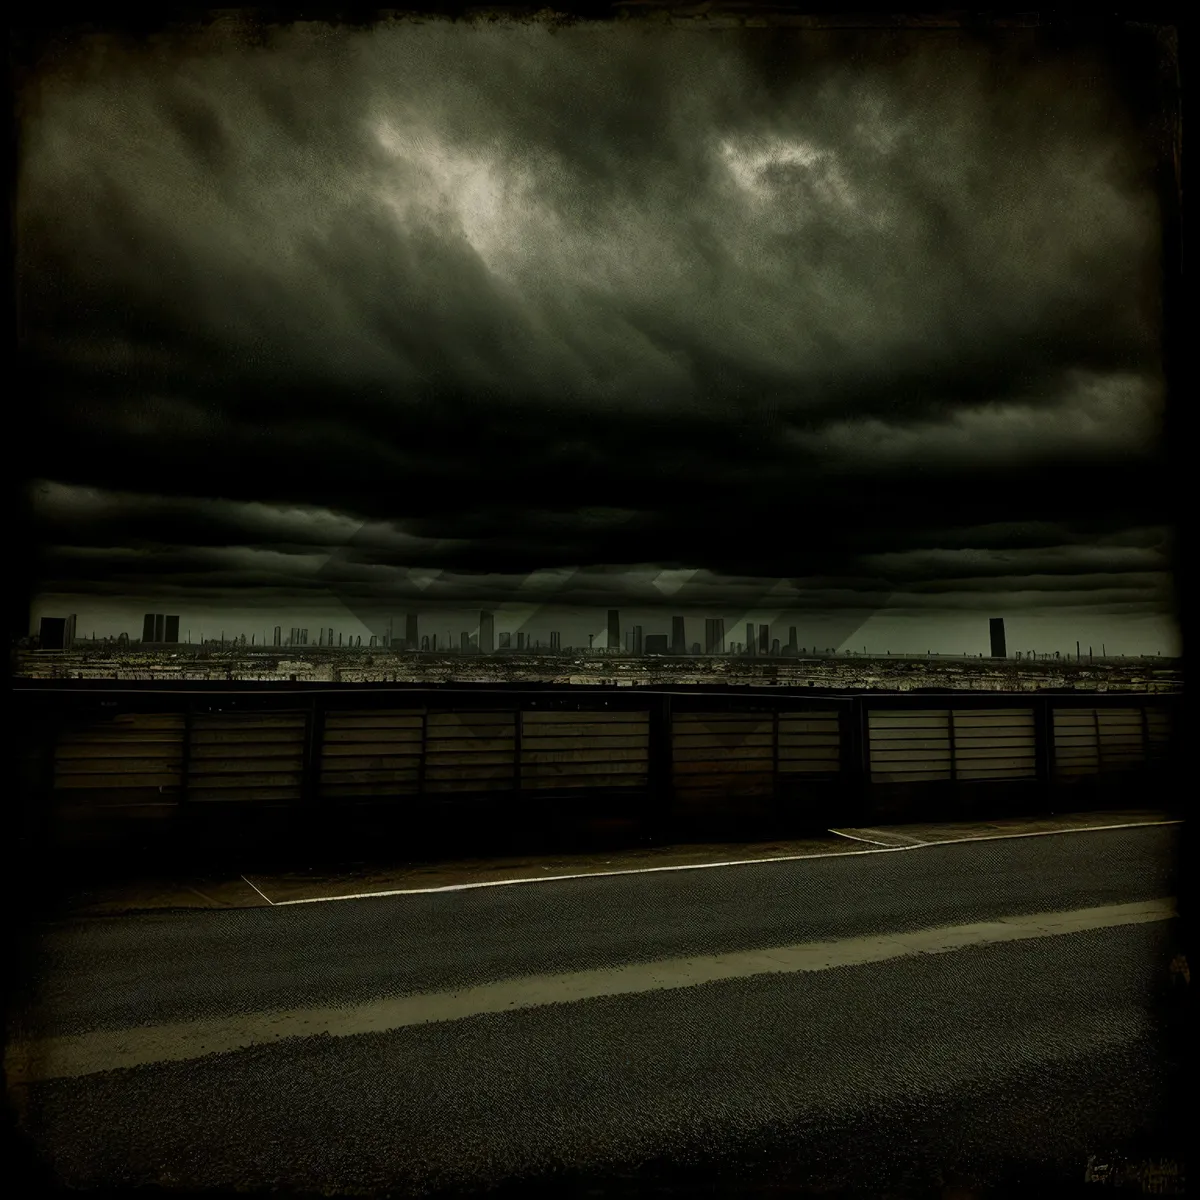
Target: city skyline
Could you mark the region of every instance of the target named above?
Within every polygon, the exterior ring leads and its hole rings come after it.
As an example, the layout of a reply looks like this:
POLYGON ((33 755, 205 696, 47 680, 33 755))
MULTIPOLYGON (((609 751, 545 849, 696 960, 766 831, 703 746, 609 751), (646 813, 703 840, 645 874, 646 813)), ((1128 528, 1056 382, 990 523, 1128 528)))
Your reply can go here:
POLYGON ((1136 653, 1178 653, 1164 428, 1168 391, 1163 358, 1164 149, 1161 48, 1151 36, 995 31, 674 30, 552 22, 390 22, 368 29, 178 30, 151 44, 83 37, 21 66, 16 227, 20 366, 45 436, 21 436, 31 537, 29 633, 48 615, 135 637, 143 613, 171 613, 212 634, 226 623, 271 639, 275 624, 371 633, 409 609, 495 613, 495 630, 606 646, 608 608, 647 637, 674 636, 672 606, 689 612, 688 642, 746 638, 746 624, 809 628, 808 643, 989 653, 988 618, 1006 617, 1009 648, 1103 642, 1136 653))
MULTIPOLYGON (((1099 656, 1105 646, 1113 657, 1177 657, 1182 649, 1152 627, 1139 638, 1136 623, 1125 629, 1123 637, 1113 640, 1103 626, 1081 614, 1071 638, 1056 640, 1057 624, 1022 615, 999 618, 971 615, 954 619, 930 644, 920 645, 916 639, 926 629, 920 618, 906 620, 887 613, 876 614, 855 630, 855 641, 837 637, 839 626, 794 613, 760 613, 740 626, 702 612, 678 613, 665 608, 618 610, 617 654, 638 653, 627 642, 632 629, 641 629, 644 654, 652 638, 670 654, 691 654, 697 644, 701 654, 730 653, 747 644, 746 624, 752 626, 755 656, 773 656, 791 641, 810 652, 995 657, 994 620, 1004 621, 1000 647, 1011 662, 1032 652, 1073 660, 1076 641, 1099 656), (761 649, 765 630, 768 650, 761 649)), ((180 644, 220 641, 223 634, 229 645, 245 634, 247 646, 271 649, 318 649, 329 645, 328 632, 333 630, 333 645, 349 648, 357 636, 364 647, 384 648, 389 632, 397 648, 415 631, 418 644, 435 634, 439 653, 460 653, 463 634, 473 641, 472 652, 478 652, 485 616, 491 617, 493 652, 516 650, 518 633, 529 649, 539 642, 542 652, 607 653, 611 609, 588 613, 549 610, 532 625, 521 610, 509 612, 502 607, 485 611, 451 610, 380 614, 370 625, 348 615, 295 617, 274 621, 239 621, 231 611, 178 616, 180 644), (300 630, 308 631, 308 642, 293 640, 300 630), (274 640, 276 627, 281 634, 278 646, 274 640)), ((144 617, 128 625, 85 611, 75 615, 79 641, 114 639, 123 633, 135 643, 144 617)), ((68 616, 66 609, 45 610, 37 619, 68 616)))

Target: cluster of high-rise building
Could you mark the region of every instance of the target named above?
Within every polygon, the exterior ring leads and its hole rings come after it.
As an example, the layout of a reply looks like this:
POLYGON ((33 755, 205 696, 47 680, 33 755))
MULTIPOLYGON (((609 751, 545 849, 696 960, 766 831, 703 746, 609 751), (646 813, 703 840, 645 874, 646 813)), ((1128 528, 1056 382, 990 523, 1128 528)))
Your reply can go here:
MULTIPOLYGON (((786 644, 771 636, 770 624, 746 622, 745 640, 727 644, 724 618, 705 617, 704 641, 691 643, 691 655, 742 655, 754 657, 793 657, 808 654, 808 648, 798 646, 798 627, 791 626, 786 644)), ((639 623, 628 628, 622 638, 621 613, 617 608, 607 612, 607 652, 637 656, 688 655, 685 616, 671 616, 670 633, 646 633, 639 623)), ((564 651, 559 630, 550 630, 546 646, 523 631, 496 631, 494 612, 481 610, 477 632, 460 631, 457 648, 460 653, 492 654, 497 652, 564 651)), ((453 633, 420 632, 419 613, 407 613, 403 622, 403 637, 395 639, 393 618, 388 619, 386 632, 368 635, 367 647, 426 653, 448 652, 455 648, 453 633)), ((270 644, 276 649, 314 646, 324 648, 362 648, 362 635, 344 635, 328 625, 314 631, 302 626, 285 628, 275 625, 270 644)), ((41 617, 38 644, 43 649, 66 650, 77 642, 75 614, 65 617, 41 617)), ((143 619, 141 645, 163 646, 179 644, 180 616, 148 612, 143 619)), ((989 620, 990 658, 1007 659, 1004 618, 989 620)), ((219 639, 205 639, 204 644, 246 645, 245 635, 227 641, 223 632, 219 639)), ((1032 659, 1052 657, 1032 651, 1017 651, 1015 657, 1032 659)), ((1077 643, 1075 661, 1084 660, 1081 646, 1077 643)), ((119 644, 130 644, 129 635, 121 634, 119 644)), ((593 650, 593 635, 588 635, 588 650, 593 650)), ((1089 646, 1087 660, 1094 656, 1089 646)))

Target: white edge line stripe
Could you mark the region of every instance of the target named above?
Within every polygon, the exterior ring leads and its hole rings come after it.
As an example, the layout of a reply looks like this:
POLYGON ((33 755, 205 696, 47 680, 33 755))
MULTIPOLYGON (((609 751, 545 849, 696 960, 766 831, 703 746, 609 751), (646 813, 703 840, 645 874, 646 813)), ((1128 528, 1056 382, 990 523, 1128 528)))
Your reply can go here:
POLYGON ((888 848, 904 848, 895 846, 890 843, 883 842, 872 839, 845 833, 831 828, 829 832, 837 836, 857 841, 888 848))
POLYGON ((878 849, 855 851, 834 851, 823 853, 638 868, 607 872, 587 872, 513 879, 481 881, 424 888, 400 889, 268 902, 277 907, 293 905, 408 895, 442 893, 521 884, 556 882, 581 879, 716 868, 909 851, 941 846, 988 840, 1003 840, 1015 838, 1182 824, 1182 819, 1164 820, 1006 834, 985 835, 898 846, 880 845, 878 849))
POLYGON ((219 1053, 313 1035, 351 1036, 607 997, 627 996, 768 975, 818 972, 833 968, 860 966, 917 956, 1171 919, 1178 914, 1176 898, 1166 898, 1081 909, 1006 916, 970 923, 798 944, 602 967, 555 975, 518 977, 469 987, 378 999, 349 1008, 327 1007, 193 1021, 139 1029, 106 1030, 10 1044, 5 1055, 10 1082, 27 1083, 165 1062, 203 1059, 219 1053))
POLYGON ((269 897, 251 881, 242 874, 241 878, 266 901, 269 906, 274 906, 275 902, 271 901, 269 897))

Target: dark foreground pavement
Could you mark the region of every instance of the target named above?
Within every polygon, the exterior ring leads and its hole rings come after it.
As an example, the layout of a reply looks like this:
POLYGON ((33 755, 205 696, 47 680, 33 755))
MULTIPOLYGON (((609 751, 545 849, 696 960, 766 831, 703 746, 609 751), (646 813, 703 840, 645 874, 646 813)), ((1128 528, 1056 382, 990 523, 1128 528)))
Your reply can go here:
POLYGON ((455 1191, 502 1185, 514 1194, 705 1189, 723 1179, 726 1191, 782 1182, 808 1193, 939 1194, 951 1183, 1098 1194, 1084 1172, 1116 1154, 1181 1159, 1180 1103, 1166 996, 1178 938, 1174 919, 1086 918, 1083 924, 991 943, 988 933, 1019 914, 1110 911, 1173 895, 1175 826, 936 846, 897 852, 270 908, 67 922, 47 927, 15 1030, 21 1044, 159 1044, 197 1028, 215 1030, 213 1046, 194 1045, 182 1059, 57 1077, 54 1055, 9 1091, 25 1133, 55 1178, 72 1187, 273 1188, 312 1194, 455 1191), (706 962, 815 941, 835 946, 818 967, 557 1002, 581 972, 684 959, 706 962), (446 1019, 435 1010, 481 987, 536 976, 560 980, 511 1010, 446 1019), (444 992, 426 1023, 349 1033, 364 1004, 444 992), (953 926, 961 945, 917 953, 916 931, 953 926), (839 966, 838 949, 852 943, 882 948, 877 961, 839 966), (316 1034, 270 1038, 272 1015, 288 1012, 292 1032, 310 1016, 316 1034), (254 1029, 235 1049, 222 1028, 254 1029))

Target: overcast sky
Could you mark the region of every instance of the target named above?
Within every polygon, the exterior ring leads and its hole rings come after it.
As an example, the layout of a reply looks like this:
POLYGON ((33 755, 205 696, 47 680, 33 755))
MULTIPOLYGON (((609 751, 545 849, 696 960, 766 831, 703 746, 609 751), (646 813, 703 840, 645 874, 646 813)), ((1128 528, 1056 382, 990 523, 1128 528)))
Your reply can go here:
POLYGON ((27 447, 42 593, 32 614, 78 612, 80 632, 137 634, 143 610, 179 612, 194 634, 320 623, 367 630, 391 613, 495 609, 540 635, 566 623, 565 641, 581 641, 613 605, 664 631, 671 611, 802 627, 798 640, 875 648, 985 651, 989 615, 1064 650, 1080 635, 1128 652, 1175 651, 1160 433, 1162 407, 1160 225, 1143 92, 1110 51, 1050 48, 1034 33, 974 43, 957 33, 861 34, 423 22, 362 31, 293 28, 261 39, 189 35, 139 46, 101 37, 47 60, 21 93, 17 228, 21 335, 38 436, 27 447))

